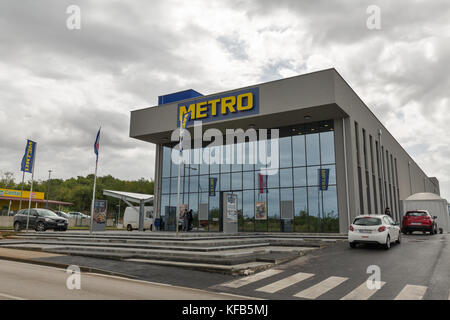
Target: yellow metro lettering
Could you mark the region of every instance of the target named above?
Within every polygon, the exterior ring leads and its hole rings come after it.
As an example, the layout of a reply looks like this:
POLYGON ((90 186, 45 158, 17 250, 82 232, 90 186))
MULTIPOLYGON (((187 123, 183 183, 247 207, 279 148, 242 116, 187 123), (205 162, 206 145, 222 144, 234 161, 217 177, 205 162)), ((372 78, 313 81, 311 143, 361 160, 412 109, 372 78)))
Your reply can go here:
POLYGON ((211 114, 212 116, 216 116, 217 114, 217 103, 220 102, 220 99, 216 99, 208 101, 208 105, 209 103, 211 106, 211 114))
POLYGON ((197 103, 196 108, 196 118, 198 119, 202 118, 206 118, 208 116, 206 112, 208 109, 206 105, 208 103, 205 101, 206 102, 201 102, 197 103))
POLYGON ((227 110, 225 109, 229 109, 229 111, 233 113, 236 112, 234 106, 236 102, 236 98, 234 96, 230 96, 221 99, 221 113, 223 114, 227 114, 227 110))
POLYGON ((237 96, 237 110, 240 111, 251 110, 253 107, 253 97, 252 93, 245 93, 237 96), (247 98, 247 105, 245 106, 242 105, 243 98, 247 98))
POLYGON ((191 113, 190 118, 191 119, 195 119, 195 104, 190 104, 187 110, 186 111, 186 106, 181 106, 179 107, 180 119, 183 119, 183 115, 189 112, 191 113))

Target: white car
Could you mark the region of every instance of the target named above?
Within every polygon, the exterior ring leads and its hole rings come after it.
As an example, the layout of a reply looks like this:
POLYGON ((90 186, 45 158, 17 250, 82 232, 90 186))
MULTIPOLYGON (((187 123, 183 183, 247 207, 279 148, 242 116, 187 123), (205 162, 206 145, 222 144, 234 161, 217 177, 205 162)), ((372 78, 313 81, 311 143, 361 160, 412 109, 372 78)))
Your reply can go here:
POLYGON ((80 212, 69 212, 66 214, 68 214, 70 218, 81 219, 88 219, 91 217, 80 212))
POLYGON ((386 215, 361 215, 357 216, 349 228, 348 237, 349 244, 351 248, 355 248, 357 244, 362 244, 366 243, 379 244, 383 245, 385 249, 389 249, 392 242, 401 243, 401 235, 399 223, 394 222, 390 216, 386 215))

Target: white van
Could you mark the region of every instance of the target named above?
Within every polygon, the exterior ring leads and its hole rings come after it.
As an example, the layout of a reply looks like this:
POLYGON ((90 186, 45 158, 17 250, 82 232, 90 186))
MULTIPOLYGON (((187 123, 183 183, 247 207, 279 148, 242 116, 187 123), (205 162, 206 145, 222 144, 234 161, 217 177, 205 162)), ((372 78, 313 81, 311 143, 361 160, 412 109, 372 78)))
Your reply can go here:
MULTIPOLYGON (((125 209, 123 221, 123 226, 127 228, 128 231, 132 231, 134 229, 139 229, 139 205, 134 207, 128 207, 125 209)), ((153 207, 151 206, 145 206, 144 209, 145 216, 144 217, 144 230, 153 230, 153 220, 154 222, 153 207)))

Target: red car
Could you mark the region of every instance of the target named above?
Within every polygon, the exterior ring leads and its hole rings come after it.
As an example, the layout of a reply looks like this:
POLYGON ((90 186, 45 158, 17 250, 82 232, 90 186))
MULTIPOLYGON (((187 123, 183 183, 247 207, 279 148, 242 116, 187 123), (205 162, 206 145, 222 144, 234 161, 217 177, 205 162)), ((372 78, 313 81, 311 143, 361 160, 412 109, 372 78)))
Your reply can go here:
POLYGON ((402 232, 405 234, 410 234, 415 231, 429 232, 430 235, 437 234, 438 230, 437 223, 436 221, 437 217, 435 216, 431 216, 428 211, 424 210, 415 210, 413 211, 407 211, 403 217, 402 224, 402 232))

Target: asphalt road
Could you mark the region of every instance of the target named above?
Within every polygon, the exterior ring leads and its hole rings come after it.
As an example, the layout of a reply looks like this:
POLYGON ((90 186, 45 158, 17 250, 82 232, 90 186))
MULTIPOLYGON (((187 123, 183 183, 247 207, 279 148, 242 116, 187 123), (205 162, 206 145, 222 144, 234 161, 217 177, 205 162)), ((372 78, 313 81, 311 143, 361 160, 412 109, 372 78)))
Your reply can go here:
POLYGON ((267 277, 255 280, 251 277, 213 286, 211 289, 270 299, 380 299, 384 300, 403 299, 419 299, 446 300, 450 299, 450 235, 443 234, 433 235, 412 234, 402 237, 402 244, 394 245, 388 251, 376 246, 361 246, 355 249, 351 249, 346 242, 340 243, 276 268, 280 273, 268 272, 267 277), (380 282, 383 286, 378 290, 368 290, 366 284, 367 279, 374 273, 367 270, 369 266, 378 266, 380 271, 380 282))
POLYGON ((124 300, 129 299, 140 300, 144 299, 153 300, 231 300, 243 298, 232 295, 209 292, 193 289, 153 283, 139 280, 131 280, 123 278, 85 273, 80 274, 81 285, 79 289, 68 289, 66 282, 70 275, 63 269, 2 260, 0 264, 0 300, 20 300, 37 299, 41 300, 72 299, 102 300, 117 299, 124 300))
POLYGON ((31 299, 219 299, 233 299, 241 296, 268 299, 292 300, 327 299, 335 300, 344 299, 359 299, 382 300, 405 299, 450 300, 450 235, 443 234, 433 235, 412 234, 402 237, 402 244, 394 245, 387 251, 377 246, 361 246, 356 249, 350 249, 346 241, 336 244, 254 276, 246 277, 233 277, 228 275, 140 263, 72 256, 50 257, 43 260, 88 266, 130 275, 139 279, 153 282, 148 283, 82 273, 82 290, 67 290, 64 284, 68 276, 63 270, 2 261, 0 263, 0 299, 10 296, 31 299), (368 266, 377 266, 380 271, 381 288, 377 290, 368 290, 366 282, 371 275, 368 271, 368 266), (229 293, 237 296, 225 296, 221 293, 229 293))

